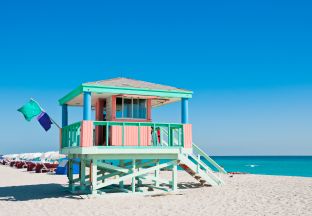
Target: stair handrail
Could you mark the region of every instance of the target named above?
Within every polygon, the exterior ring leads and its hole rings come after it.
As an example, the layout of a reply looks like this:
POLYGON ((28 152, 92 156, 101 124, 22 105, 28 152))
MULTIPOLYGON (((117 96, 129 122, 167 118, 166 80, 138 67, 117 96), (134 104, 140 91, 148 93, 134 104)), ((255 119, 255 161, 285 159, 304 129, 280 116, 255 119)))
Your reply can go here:
MULTIPOLYGON (((187 154, 187 156, 182 156, 188 158, 186 157, 191 156, 193 160, 195 160, 198 164, 200 166, 204 168, 205 169, 200 168, 201 172, 202 171, 208 175, 215 183, 219 185, 224 183, 223 182, 218 176, 216 176, 209 166, 208 166, 203 162, 202 161, 197 159, 195 155, 191 154, 187 154)), ((197 174, 199 171, 199 170, 197 170, 197 174)), ((196 165, 195 163, 194 165, 196 165)))
POLYGON ((220 172, 224 174, 228 174, 227 173, 224 169, 224 168, 219 165, 201 149, 195 144, 193 142, 193 150, 202 157, 203 157, 211 164, 220 172))
MULTIPOLYGON (((192 143, 193 148, 194 152, 195 152, 200 155, 200 156, 205 158, 208 162, 210 162, 212 166, 213 166, 220 172, 224 174, 227 174, 227 172, 210 157, 201 149, 196 145, 197 144, 192 143)), ((167 135, 168 135, 168 131, 164 128, 161 128, 162 131, 167 135)), ((174 139, 177 139, 175 136, 174 139)))

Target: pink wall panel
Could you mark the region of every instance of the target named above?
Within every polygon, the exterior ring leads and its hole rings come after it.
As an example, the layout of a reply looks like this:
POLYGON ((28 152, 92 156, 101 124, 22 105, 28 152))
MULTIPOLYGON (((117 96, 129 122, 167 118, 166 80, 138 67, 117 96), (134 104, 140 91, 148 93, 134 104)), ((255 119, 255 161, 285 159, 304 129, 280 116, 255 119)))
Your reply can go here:
POLYGON ((184 147, 187 148, 192 148, 192 125, 190 124, 185 124, 183 125, 184 135, 184 147))
POLYGON ((141 130, 140 133, 141 134, 140 139, 140 145, 143 146, 150 146, 151 144, 151 127, 147 126, 143 126, 139 129, 141 130))
POLYGON ((120 126, 111 126, 110 131, 110 138, 111 142, 110 142, 112 146, 121 146, 122 144, 122 127, 120 126))
POLYGON ((91 121, 82 121, 81 126, 81 131, 80 135, 81 139, 80 146, 83 147, 89 147, 93 146, 93 122, 91 121))
POLYGON ((124 131, 125 129, 125 146, 137 146, 138 144, 138 127, 136 126, 125 126, 124 131))
MULTIPOLYGON (((138 126, 125 126, 124 129, 124 145, 127 146, 138 146, 138 126)), ((120 126, 112 126, 111 129, 111 142, 112 146, 121 146, 122 144, 122 127, 120 126)), ((140 126, 140 146, 150 146, 151 144, 151 127, 146 126, 142 126, 141 128, 140 126)))

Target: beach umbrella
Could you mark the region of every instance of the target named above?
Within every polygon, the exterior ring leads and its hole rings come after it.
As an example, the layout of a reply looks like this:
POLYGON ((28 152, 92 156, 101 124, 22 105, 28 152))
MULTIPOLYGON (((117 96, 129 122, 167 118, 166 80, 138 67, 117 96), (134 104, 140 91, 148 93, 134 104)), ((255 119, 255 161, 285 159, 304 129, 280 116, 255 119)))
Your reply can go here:
POLYGON ((4 155, 3 157, 8 160, 13 160, 17 158, 18 156, 18 154, 7 154, 9 155, 4 155))
POLYGON ((26 159, 28 161, 32 161, 36 160, 41 159, 42 153, 28 153, 26 159))
POLYGON ((19 154, 12 154, 11 157, 12 160, 18 160, 19 158, 19 154))
POLYGON ((45 161, 49 159, 48 158, 50 155, 51 154, 53 153, 51 152, 46 152, 42 154, 41 157, 41 161, 45 161))
POLYGON ((58 152, 54 152, 50 154, 48 158, 48 159, 52 161, 56 161, 62 159, 62 158, 66 158, 66 155, 63 155, 58 152))
POLYGON ((53 158, 58 158, 54 160, 58 160, 59 158, 59 152, 53 151, 49 151, 51 152, 46 152, 42 154, 41 159, 43 161, 50 161, 55 159, 53 158))

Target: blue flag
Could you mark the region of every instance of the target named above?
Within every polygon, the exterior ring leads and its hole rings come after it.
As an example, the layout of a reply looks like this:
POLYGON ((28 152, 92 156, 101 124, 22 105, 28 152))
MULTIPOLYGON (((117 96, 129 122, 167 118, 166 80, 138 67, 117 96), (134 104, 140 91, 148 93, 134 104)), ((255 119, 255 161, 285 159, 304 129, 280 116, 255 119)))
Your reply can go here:
POLYGON ((37 119, 42 127, 46 130, 44 131, 48 131, 51 127, 51 126, 53 123, 48 114, 44 112, 40 112, 42 113, 37 117, 37 119))

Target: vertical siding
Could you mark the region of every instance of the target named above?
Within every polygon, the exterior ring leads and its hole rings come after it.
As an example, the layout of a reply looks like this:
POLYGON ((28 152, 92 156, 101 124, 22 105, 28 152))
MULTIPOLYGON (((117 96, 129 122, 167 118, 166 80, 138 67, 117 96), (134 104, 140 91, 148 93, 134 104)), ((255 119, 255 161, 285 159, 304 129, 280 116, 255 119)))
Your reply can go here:
POLYGON ((125 146, 138 146, 138 126, 125 126, 124 131, 125 129, 125 134, 123 135, 125 135, 124 139, 125 143, 125 146))
POLYGON ((141 127, 140 136, 141 134, 140 139, 140 145, 143 146, 151 146, 151 127, 149 126, 143 126, 141 127))
POLYGON ((93 122, 91 121, 82 121, 81 128, 81 142, 81 147, 89 147, 93 146, 93 122))
MULTIPOLYGON (((139 144, 138 130, 138 126, 125 126, 124 129, 124 145, 127 146, 138 146, 139 144)), ((122 126, 111 126, 111 142, 113 146, 122 146, 122 126)), ((140 146, 150 146, 151 144, 151 127, 147 126, 142 126, 140 132, 140 146)))
POLYGON ((113 146, 122 146, 122 126, 111 126, 110 129, 111 127, 110 132, 111 130, 110 136, 111 134, 110 138, 112 147, 113 146))
POLYGON ((183 125, 184 137, 184 147, 187 148, 192 148, 192 125, 190 124, 185 124, 183 125))

